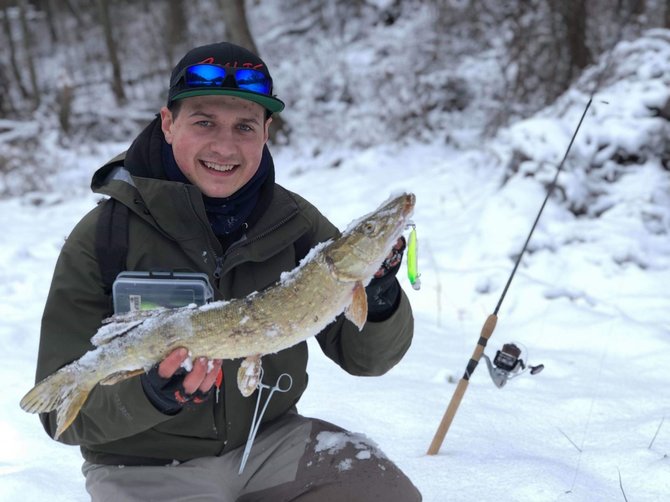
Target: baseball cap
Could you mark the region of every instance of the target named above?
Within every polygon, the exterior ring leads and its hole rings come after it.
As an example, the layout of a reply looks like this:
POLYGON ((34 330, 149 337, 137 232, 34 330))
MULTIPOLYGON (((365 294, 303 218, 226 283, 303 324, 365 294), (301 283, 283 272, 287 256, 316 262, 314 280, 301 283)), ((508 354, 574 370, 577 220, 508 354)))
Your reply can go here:
POLYGON ((171 75, 167 102, 169 106, 173 101, 189 97, 203 95, 227 95, 237 97, 257 103, 273 113, 282 111, 285 105, 282 101, 272 95, 272 79, 266 65, 261 58, 245 48, 226 42, 221 42, 193 48, 176 64, 171 75), (265 82, 264 90, 250 90, 239 84, 236 76, 229 78, 226 72, 225 77, 204 82, 200 79, 188 79, 187 75, 194 65, 212 65, 211 69, 217 69, 223 72, 222 68, 237 70, 251 69, 261 73, 255 74, 265 82))

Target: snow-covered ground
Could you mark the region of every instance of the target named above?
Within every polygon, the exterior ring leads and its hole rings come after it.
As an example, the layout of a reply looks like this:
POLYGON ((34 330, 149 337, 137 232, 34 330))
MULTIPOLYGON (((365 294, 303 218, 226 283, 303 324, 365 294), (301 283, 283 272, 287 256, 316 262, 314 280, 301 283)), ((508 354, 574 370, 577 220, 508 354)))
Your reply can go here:
MULTIPOLYGON (((338 151, 337 167, 328 167, 333 151, 311 159, 286 149, 275 151, 278 181, 308 198, 341 228, 397 191, 408 190, 417 194, 416 223, 419 237, 422 290, 413 291, 404 275, 401 280, 416 313, 415 341, 405 359, 387 375, 375 378, 352 378, 322 356, 316 344, 311 344, 310 385, 298 408, 303 414, 320 417, 369 436, 412 477, 427 501, 670 501, 670 206, 670 174, 652 153, 620 170, 610 162, 617 147, 641 150, 660 132, 667 142, 667 127, 633 106, 619 107, 615 103, 635 103, 634 93, 644 93, 630 76, 627 86, 614 81, 604 90, 609 106, 596 106, 587 117, 563 177, 562 192, 570 204, 551 199, 499 313, 499 321, 486 353, 491 356, 507 341, 522 346, 526 363, 546 365, 542 374, 523 374, 500 390, 492 384, 482 360, 438 456, 425 453, 477 341, 483 321, 492 312, 544 196, 542 181, 563 154, 587 94, 573 90, 558 106, 565 112, 549 111, 512 128, 478 150, 455 150, 443 144, 382 145, 363 151, 338 151), (530 157, 507 182, 504 168, 514 148, 530 157), (581 201, 587 207, 577 216, 566 208, 581 201), (608 147, 613 155, 598 161, 608 147), (608 184, 607 169, 617 182, 608 184), (585 169, 592 162, 603 168, 585 169)), ((5 389, 0 395, 0 500, 86 501, 79 450, 49 440, 36 417, 22 412, 17 403, 33 382, 40 318, 57 253, 71 227, 96 201, 85 190, 87 174, 79 168, 64 176, 63 192, 76 193, 77 197, 43 194, 0 201, 0 338, 6 347, 0 374, 5 389)), ((666 76, 666 91, 649 85, 643 103, 648 107, 668 98, 666 76)), ((101 150, 85 167, 90 172, 113 152, 101 150)))

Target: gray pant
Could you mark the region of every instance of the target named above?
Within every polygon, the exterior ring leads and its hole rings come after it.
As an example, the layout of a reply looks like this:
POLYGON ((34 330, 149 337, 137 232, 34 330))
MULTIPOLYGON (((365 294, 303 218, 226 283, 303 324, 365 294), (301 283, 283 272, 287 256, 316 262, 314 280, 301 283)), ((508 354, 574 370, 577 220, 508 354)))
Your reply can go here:
POLYGON ((289 414, 258 434, 243 473, 238 475, 244 446, 219 457, 204 457, 171 466, 113 466, 84 463, 82 470, 86 478, 86 488, 94 501, 180 502, 191 501, 246 502, 315 501, 324 502, 389 501, 406 502, 421 501, 421 495, 408 478, 366 437, 346 431, 330 423, 293 414, 289 414))

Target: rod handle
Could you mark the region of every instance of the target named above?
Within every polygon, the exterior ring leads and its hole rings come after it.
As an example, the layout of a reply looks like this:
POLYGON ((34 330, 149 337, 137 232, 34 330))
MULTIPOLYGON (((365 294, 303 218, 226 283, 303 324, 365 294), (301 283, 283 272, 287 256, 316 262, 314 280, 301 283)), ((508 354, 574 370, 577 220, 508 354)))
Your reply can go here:
POLYGON ((463 396, 470 381, 463 378, 458 381, 456 389, 444 414, 427 452, 428 455, 436 455, 439 451, 454 418, 463 396))
POLYGON ((468 364, 464 375, 459 381, 427 452, 428 455, 436 455, 439 451, 462 400, 469 383, 469 379, 481 358, 487 342, 491 336, 495 328, 497 321, 497 316, 491 313, 486 320, 481 330, 480 337, 470 360, 468 364))

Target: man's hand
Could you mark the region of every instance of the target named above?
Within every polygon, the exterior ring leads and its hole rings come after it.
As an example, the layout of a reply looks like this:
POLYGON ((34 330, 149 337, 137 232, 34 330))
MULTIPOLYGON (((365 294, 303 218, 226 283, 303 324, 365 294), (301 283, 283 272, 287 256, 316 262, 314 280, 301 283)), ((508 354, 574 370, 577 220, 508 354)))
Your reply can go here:
POLYGON ((196 359, 190 372, 183 369, 182 365, 188 356, 188 351, 184 348, 178 348, 167 355, 165 359, 155 366, 147 373, 141 376, 142 385, 146 395, 153 405, 160 411, 167 414, 175 414, 187 403, 192 402, 196 404, 200 404, 208 399, 221 368, 222 361, 218 359, 212 360, 211 365, 206 357, 200 357, 196 359))
POLYGON ((387 257, 366 288, 366 292, 368 303, 368 320, 375 322, 383 321, 390 317, 397 309, 400 299, 400 286, 396 278, 396 275, 400 267, 406 243, 405 239, 401 236, 396 243, 387 257))
MULTIPOLYGON (((208 372, 208 359, 204 357, 200 357, 195 360, 192 370, 183 378, 182 384, 186 394, 193 394, 197 391, 207 393, 213 386, 222 363, 220 359, 213 360, 212 370, 208 372)), ((158 374, 162 379, 171 379, 179 369, 188 356, 188 351, 184 348, 178 348, 171 352, 158 366, 158 374)))
POLYGON ((403 253, 406 247, 406 241, 404 237, 400 236, 382 264, 378 271, 374 274, 374 278, 379 278, 386 275, 391 271, 394 275, 396 274, 403 257, 403 253))

